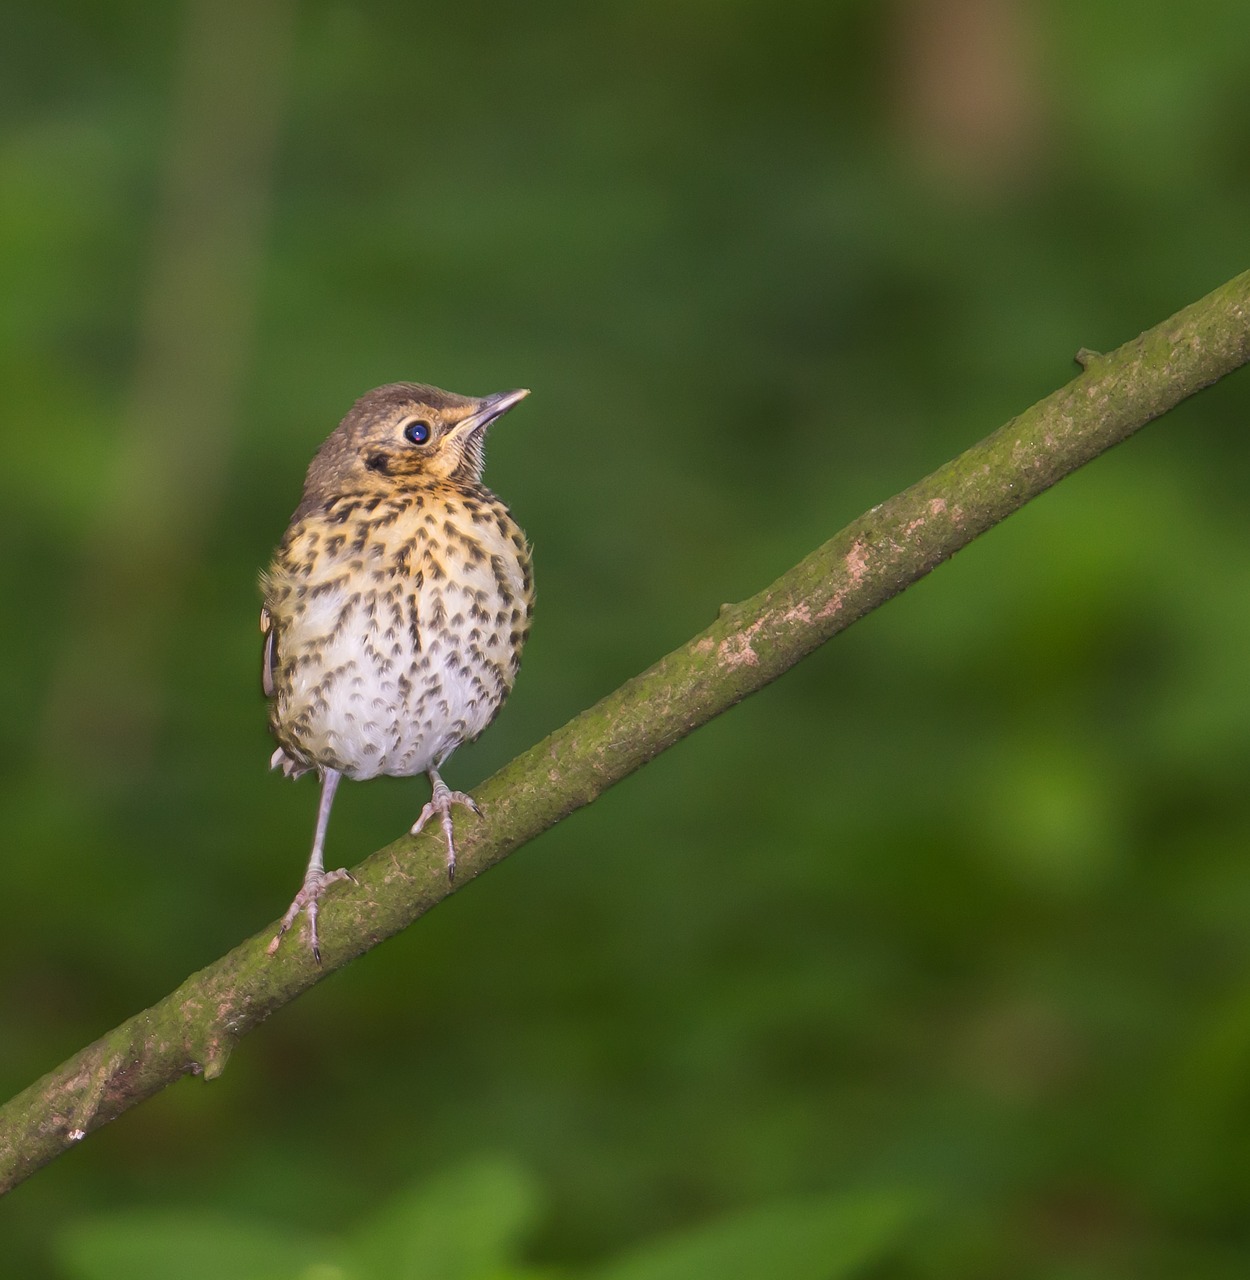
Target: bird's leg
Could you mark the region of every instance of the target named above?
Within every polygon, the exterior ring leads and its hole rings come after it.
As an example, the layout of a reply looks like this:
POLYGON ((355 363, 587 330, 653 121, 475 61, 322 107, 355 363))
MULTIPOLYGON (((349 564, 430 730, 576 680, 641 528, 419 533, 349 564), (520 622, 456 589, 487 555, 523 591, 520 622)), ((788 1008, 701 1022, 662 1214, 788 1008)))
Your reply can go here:
POLYGON ((425 805, 417 821, 410 830, 414 835, 420 832, 428 820, 436 814, 440 815, 447 846, 447 868, 449 881, 455 881, 456 856, 451 809, 454 804, 463 805, 476 814, 480 814, 480 808, 468 794, 450 790, 442 780, 436 768, 432 768, 427 771, 432 787, 431 801, 425 805))
POLYGON ((279 931, 268 946, 268 953, 273 956, 285 934, 303 910, 307 913, 310 946, 317 963, 321 963, 316 923, 319 899, 329 885, 344 879, 354 879, 344 867, 327 874, 324 869, 323 854, 327 826, 334 797, 341 775, 339 771, 326 768, 322 772, 322 785, 314 841, 302 888, 292 902, 282 920, 279 931))

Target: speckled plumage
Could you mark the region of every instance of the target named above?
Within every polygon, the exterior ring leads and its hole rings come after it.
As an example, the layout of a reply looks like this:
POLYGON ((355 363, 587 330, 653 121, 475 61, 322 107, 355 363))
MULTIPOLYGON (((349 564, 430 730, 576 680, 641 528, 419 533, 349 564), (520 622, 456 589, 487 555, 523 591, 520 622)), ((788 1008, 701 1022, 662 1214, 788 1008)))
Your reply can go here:
POLYGON ((515 680, 529 625, 533 595, 529 548, 505 505, 481 484, 484 433, 491 422, 528 393, 520 390, 474 400, 417 384, 394 384, 366 393, 322 446, 310 466, 302 500, 263 580, 264 676, 271 732, 279 745, 270 763, 292 776, 315 769, 322 780, 322 803, 308 874, 270 950, 301 911, 306 911, 315 954, 317 901, 326 886, 347 872, 325 873, 321 864, 325 827, 338 780, 430 773, 434 793, 415 829, 437 812, 446 834, 449 875, 456 860, 449 806, 473 801, 446 788, 437 771, 457 747, 477 737, 496 715, 515 680))

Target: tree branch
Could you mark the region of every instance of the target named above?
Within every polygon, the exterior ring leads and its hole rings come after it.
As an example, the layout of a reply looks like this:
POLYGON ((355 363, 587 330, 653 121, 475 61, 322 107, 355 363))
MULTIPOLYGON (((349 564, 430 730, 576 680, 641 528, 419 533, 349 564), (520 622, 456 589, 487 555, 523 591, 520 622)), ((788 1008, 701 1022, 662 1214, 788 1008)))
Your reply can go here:
MULTIPOLYGON (((458 832, 460 887, 740 700, 769 683, 821 644, 897 594, 1041 492, 1192 394, 1250 360, 1250 275, 1248 271, 1111 354, 1081 351, 1082 374, 926 478, 863 515, 755 597, 724 609, 707 629, 510 763, 477 790, 484 815, 458 832)), ((359 883, 333 892, 321 917, 323 968, 299 945, 285 945, 274 959, 265 954, 272 925, 191 977, 161 1002, 132 1018, 29 1087, 0 1109, 0 1194, 88 1134, 186 1073, 218 1076, 236 1042, 273 1012, 330 973, 413 922, 449 893, 440 834, 398 840, 367 858, 355 871, 359 883)))

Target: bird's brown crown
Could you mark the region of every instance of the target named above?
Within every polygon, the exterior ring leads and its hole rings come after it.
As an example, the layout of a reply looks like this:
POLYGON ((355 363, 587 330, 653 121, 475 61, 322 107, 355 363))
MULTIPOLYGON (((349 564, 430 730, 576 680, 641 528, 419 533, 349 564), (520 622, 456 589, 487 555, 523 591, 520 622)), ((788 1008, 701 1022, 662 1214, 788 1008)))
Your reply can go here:
POLYGON ((373 389, 360 398, 317 452, 309 467, 299 514, 323 505, 329 499, 346 494, 391 494, 397 489, 443 485, 474 485, 481 481, 486 428, 529 392, 521 389, 478 398, 463 396, 423 384, 397 383, 373 389))

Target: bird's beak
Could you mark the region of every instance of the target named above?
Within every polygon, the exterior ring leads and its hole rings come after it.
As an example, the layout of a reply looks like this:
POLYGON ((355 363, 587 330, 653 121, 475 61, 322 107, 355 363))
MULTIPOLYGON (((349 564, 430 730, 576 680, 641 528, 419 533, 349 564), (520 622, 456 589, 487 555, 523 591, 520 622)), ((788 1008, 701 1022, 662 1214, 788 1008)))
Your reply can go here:
POLYGON ((530 394, 529 389, 516 389, 487 396, 478 401, 477 408, 457 425, 457 434, 463 432, 472 433, 482 430, 530 394))

